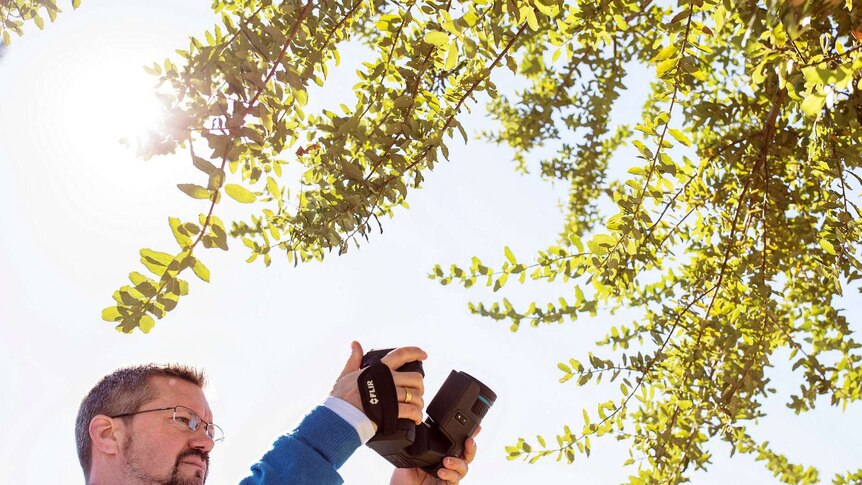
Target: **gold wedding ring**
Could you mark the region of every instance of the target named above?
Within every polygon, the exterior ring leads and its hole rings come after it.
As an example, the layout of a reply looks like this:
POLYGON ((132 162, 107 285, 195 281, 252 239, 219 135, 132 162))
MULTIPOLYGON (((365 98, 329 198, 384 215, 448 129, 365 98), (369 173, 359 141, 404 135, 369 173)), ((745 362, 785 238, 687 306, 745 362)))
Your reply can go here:
POLYGON ((412 398, 412 395, 409 389, 405 388, 405 392, 406 394, 405 399, 405 403, 410 403, 412 398))

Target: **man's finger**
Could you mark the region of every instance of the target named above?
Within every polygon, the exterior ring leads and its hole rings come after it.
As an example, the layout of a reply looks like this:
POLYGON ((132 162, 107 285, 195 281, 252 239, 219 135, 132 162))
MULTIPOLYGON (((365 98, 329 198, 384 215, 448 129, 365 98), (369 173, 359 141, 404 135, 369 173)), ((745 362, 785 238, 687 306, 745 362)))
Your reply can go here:
POLYGON ((476 441, 472 438, 468 438, 465 442, 465 446, 462 455, 467 464, 471 463, 474 459, 476 454, 477 448, 476 441))
POLYGON ((420 396, 424 394, 424 381, 422 375, 417 372, 393 372, 393 381, 397 387, 401 387, 410 388, 419 392, 420 396))
POLYGON ((438 477, 450 483, 457 484, 460 480, 464 478, 468 470, 468 463, 464 460, 453 457, 445 457, 443 463, 445 468, 441 468, 438 472, 438 477))
POLYGON ((420 424, 422 421, 422 413, 421 408, 417 407, 411 402, 410 404, 400 403, 398 405, 398 418, 413 420, 416 424, 420 424))
POLYGON ((359 370, 363 355, 363 350, 361 346, 356 340, 351 343, 351 354, 346 363, 339 377, 340 378, 352 372, 359 370))
POLYGON ((405 364, 409 362, 425 360, 427 357, 427 353, 418 347, 401 347, 392 351, 381 359, 381 362, 389 366, 391 370, 396 370, 405 364))
POLYGON ((424 409, 424 401, 422 393, 419 390, 410 388, 408 387, 396 386, 396 390, 397 396, 398 401, 402 403, 414 405, 420 409, 424 409), (409 391, 410 395, 410 401, 407 400, 407 395, 409 391))

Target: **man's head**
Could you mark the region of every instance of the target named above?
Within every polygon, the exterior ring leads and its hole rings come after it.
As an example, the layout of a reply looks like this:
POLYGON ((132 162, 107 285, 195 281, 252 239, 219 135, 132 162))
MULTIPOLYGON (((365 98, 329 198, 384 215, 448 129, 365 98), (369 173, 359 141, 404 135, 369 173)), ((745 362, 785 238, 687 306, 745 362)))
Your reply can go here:
POLYGON ((204 483, 208 470, 208 457, 214 443, 207 433, 207 425, 203 424, 194 432, 186 424, 189 417, 196 413, 205 423, 212 423, 212 414, 203 392, 205 377, 200 371, 186 366, 172 365, 163 366, 151 364, 120 369, 103 378, 85 397, 80 407, 76 422, 76 435, 78 455, 87 483, 109 483, 164 485, 199 485, 204 483))

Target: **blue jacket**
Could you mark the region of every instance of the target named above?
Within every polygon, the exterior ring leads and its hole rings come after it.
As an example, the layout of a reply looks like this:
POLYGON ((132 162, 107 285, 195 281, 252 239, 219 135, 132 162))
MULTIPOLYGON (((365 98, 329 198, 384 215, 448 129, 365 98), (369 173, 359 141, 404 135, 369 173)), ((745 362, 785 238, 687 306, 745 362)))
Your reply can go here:
POLYGON ((309 413, 295 430, 277 439, 271 450, 264 455, 260 461, 251 467, 252 475, 242 480, 239 485, 273 485, 277 484, 326 485, 339 485, 344 482, 337 471, 361 444, 358 434, 350 424, 331 410, 323 406, 318 406, 309 413))

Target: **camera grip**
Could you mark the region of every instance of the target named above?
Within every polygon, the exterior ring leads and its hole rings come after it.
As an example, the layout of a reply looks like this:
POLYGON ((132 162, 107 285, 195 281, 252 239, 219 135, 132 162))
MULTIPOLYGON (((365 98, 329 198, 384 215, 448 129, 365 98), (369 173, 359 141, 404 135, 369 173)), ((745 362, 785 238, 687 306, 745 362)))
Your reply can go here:
POLYGON ((398 415, 398 406, 397 393, 391 371, 385 364, 378 362, 367 367, 360 373, 357 383, 364 411, 367 416, 378 425, 378 433, 387 434, 395 432, 398 415))
MULTIPOLYGON (((416 424, 410 419, 397 419, 393 430, 388 430, 378 427, 378 431, 366 444, 383 456, 394 455, 414 442, 416 430, 416 424)), ((363 368, 381 364, 381 359, 391 352, 394 348, 373 350, 364 355, 360 365, 363 368)), ((424 371, 421 361, 413 361, 405 364, 395 370, 399 372, 418 372, 424 377, 424 371)), ((395 403, 397 415, 397 395, 392 399, 395 403)))

